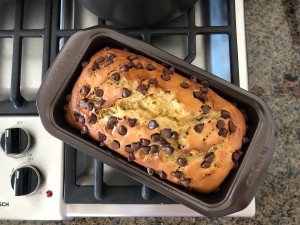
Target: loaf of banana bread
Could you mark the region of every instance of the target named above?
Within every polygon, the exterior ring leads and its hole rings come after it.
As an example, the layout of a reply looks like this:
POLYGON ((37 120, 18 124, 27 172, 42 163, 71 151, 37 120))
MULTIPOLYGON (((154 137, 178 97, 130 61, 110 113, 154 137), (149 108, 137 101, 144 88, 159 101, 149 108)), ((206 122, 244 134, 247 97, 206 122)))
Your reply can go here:
POLYGON ((235 165, 242 152, 240 151, 246 131, 246 123, 242 112, 233 104, 221 97, 210 89, 207 81, 198 79, 194 76, 187 78, 181 75, 172 67, 154 61, 144 56, 124 50, 106 47, 93 55, 90 60, 82 63, 83 69, 70 94, 66 97, 68 102, 65 108, 65 116, 68 123, 93 139, 101 146, 105 146, 125 157, 131 162, 144 166, 150 176, 158 176, 171 182, 202 193, 210 193, 217 189, 235 165))

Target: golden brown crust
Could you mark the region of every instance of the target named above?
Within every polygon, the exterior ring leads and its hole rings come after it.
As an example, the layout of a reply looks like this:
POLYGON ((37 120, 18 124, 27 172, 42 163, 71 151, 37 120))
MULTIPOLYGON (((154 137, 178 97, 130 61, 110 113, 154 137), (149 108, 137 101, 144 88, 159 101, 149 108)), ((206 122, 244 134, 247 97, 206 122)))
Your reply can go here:
MULTIPOLYGON (((234 105, 222 98, 204 84, 197 83, 178 74, 172 68, 168 68, 140 55, 123 50, 111 48, 105 48, 93 55, 88 64, 83 70, 73 88, 70 101, 66 109, 66 120, 73 126, 81 130, 88 135, 127 158, 147 168, 153 169, 158 174, 165 173, 167 180, 203 193, 213 192, 223 181, 234 166, 232 154, 241 148, 246 129, 245 121, 243 115, 234 105), (154 145, 158 146, 158 152, 149 154, 149 148, 154 145), (151 119, 158 123, 158 127, 147 127, 151 119), (132 128, 129 124, 129 119, 136 119, 137 123, 132 128), (161 135, 156 135, 160 140, 151 139, 151 135, 156 133, 161 135), (134 149, 137 144, 141 148, 137 150, 134 149), (144 143, 140 138, 147 139, 144 143), (164 129, 165 134, 160 133, 164 129), (174 131, 178 133, 178 137, 174 131)), ((151 150, 155 152, 155 147, 151 150)))

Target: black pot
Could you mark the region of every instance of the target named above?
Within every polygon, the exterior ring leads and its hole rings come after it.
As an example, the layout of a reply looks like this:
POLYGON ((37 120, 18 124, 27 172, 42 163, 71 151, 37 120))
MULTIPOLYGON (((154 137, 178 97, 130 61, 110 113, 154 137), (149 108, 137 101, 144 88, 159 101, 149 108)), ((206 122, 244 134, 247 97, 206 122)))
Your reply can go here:
POLYGON ((132 27, 134 26, 136 27, 153 25, 168 21, 169 20, 178 16, 188 9, 194 5, 197 0, 78 0, 82 5, 101 18, 110 21, 132 27))

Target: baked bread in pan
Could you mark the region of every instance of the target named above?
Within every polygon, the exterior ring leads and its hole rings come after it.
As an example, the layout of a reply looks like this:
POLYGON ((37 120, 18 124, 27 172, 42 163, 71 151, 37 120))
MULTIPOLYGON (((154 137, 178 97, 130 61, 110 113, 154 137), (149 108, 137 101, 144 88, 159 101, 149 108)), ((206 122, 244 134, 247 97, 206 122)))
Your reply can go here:
POLYGON ((246 130, 246 123, 242 112, 233 104, 223 98, 210 89, 207 80, 199 80, 193 76, 187 78, 178 74, 174 68, 156 62, 146 57, 124 50, 106 47, 94 54, 88 62, 82 62, 82 71, 71 92, 67 97, 68 103, 65 108, 65 116, 68 123, 93 139, 98 142, 100 146, 105 146, 125 157, 130 161, 144 166, 150 176, 155 174, 161 178, 193 190, 203 193, 210 193, 217 189, 235 165, 241 154, 241 148, 246 130))

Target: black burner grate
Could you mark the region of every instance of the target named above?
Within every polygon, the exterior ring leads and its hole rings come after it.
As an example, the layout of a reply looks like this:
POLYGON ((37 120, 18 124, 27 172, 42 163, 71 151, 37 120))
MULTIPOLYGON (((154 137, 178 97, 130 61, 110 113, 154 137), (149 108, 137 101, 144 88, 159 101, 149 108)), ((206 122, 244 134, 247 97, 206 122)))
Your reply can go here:
MULTIPOLYGON (((14 29, 0 29, 0 39, 7 38, 13 38, 12 63, 11 76, 7 76, 11 78, 10 96, 10 100, 0 101, 0 115, 13 115, 17 114, 28 115, 37 115, 36 101, 26 101, 22 95, 20 90, 21 72, 22 44, 22 39, 30 37, 38 37, 43 39, 43 46, 42 69, 42 74, 45 74, 49 66, 50 46, 51 30, 50 32, 51 16, 51 1, 45 1, 44 10, 44 24, 43 29, 28 29, 24 28, 23 23, 25 15, 24 14, 24 1, 20 0, 15 2, 14 29)), ((9 2, 3 4, 14 4, 9 2)), ((4 23, 6 21, 0 21, 0 22, 4 23)), ((4 76, 2 73, 0 76, 4 76)), ((1 3, 0 7, 2 7, 1 3)))

